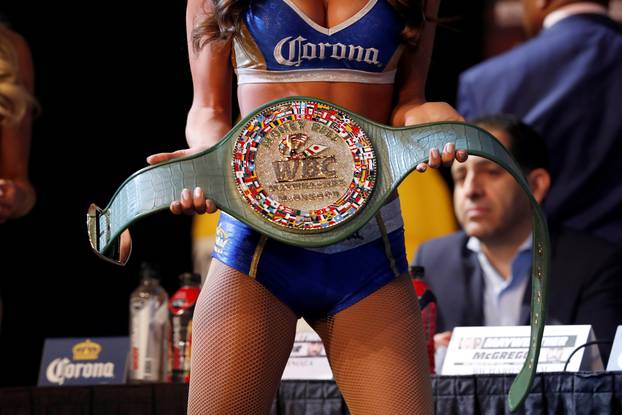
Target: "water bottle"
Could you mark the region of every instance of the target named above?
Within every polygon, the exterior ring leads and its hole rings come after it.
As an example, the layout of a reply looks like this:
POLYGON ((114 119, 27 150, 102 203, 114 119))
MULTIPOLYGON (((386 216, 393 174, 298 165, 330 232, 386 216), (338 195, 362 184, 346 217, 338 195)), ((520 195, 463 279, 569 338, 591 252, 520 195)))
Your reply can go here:
POLYGON ((435 373, 435 356, 434 337, 436 330, 437 309, 436 298, 424 280, 424 267, 420 266, 412 266, 410 270, 412 280, 419 302, 422 317, 424 334, 425 334, 430 369, 430 373, 435 373))
POLYGON ((168 300, 168 295, 159 283, 157 272, 150 264, 145 263, 141 264, 141 280, 139 285, 132 293, 130 299, 130 356, 129 381, 134 383, 149 382, 159 382, 164 380, 166 373, 167 342, 169 329, 167 306, 168 300))
POLYGON ((201 286, 201 275, 194 273, 185 273, 180 275, 181 288, 171 297, 169 307, 171 326, 172 327, 169 363, 170 378, 172 382, 181 383, 188 383, 190 376, 190 368, 192 341, 192 318, 196 302, 200 292, 201 286))

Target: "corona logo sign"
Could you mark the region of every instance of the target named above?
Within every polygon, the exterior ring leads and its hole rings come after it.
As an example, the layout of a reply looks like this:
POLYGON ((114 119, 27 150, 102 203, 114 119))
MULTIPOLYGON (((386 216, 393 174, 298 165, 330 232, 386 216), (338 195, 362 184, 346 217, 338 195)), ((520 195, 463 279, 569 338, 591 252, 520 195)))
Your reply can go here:
POLYGON ((89 338, 85 341, 77 344, 72 348, 73 360, 79 361, 80 360, 97 360, 101 351, 101 347, 98 343, 92 342, 89 338))
POLYGON ((295 38, 289 36, 280 40, 276 45, 273 51, 274 58, 279 64, 289 66, 300 66, 303 60, 311 61, 316 59, 323 60, 345 60, 349 61, 362 62, 372 65, 380 65, 379 60, 379 50, 371 47, 366 48, 359 45, 336 43, 334 44, 323 42, 316 44, 307 41, 307 39, 299 35, 295 38))
POLYGON ((115 384, 125 383, 125 369, 128 359, 129 341, 128 337, 95 337, 86 339, 78 338, 46 339, 40 368, 38 386, 45 386, 115 384))
POLYGON ((48 381, 53 384, 62 385, 68 380, 81 378, 86 379, 94 378, 109 379, 114 377, 114 363, 110 362, 86 363, 72 363, 68 358, 60 358, 52 360, 46 371, 46 376, 48 381))

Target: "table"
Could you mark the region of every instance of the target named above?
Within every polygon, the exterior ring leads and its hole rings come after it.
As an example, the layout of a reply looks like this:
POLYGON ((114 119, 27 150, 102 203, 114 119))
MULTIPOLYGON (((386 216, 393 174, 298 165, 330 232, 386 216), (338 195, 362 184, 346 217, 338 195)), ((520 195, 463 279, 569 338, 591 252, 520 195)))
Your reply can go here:
MULTIPOLYGON (((105 385, 80 387, 10 388, 0 389, 0 415, 121 415, 166 415, 185 414, 188 387, 183 384, 144 384, 140 385, 105 385)), ((523 407, 516 414, 622 414, 622 372, 585 373, 550 373, 537 375, 532 390, 523 407)), ((478 375, 474 376, 434 376, 432 380, 437 414, 449 415, 488 414, 509 414, 505 401, 509 387, 513 379, 513 375, 478 375)), ((347 408, 334 381, 282 381, 271 415, 348 415, 347 408)))

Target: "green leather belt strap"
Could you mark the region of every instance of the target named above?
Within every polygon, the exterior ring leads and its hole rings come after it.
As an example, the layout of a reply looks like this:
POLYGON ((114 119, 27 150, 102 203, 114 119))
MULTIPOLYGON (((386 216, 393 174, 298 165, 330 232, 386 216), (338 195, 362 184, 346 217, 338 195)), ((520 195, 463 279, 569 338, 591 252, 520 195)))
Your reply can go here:
POLYGON ((122 233, 134 222, 145 216, 167 209, 172 201, 178 199, 183 188, 202 187, 208 197, 222 210, 267 236, 285 243, 305 247, 317 247, 335 243, 354 233, 372 218, 400 183, 419 163, 426 162, 431 148, 442 149, 446 143, 455 143, 456 150, 466 150, 469 154, 483 157, 498 163, 514 177, 529 198, 533 212, 533 248, 531 319, 531 337, 527 359, 512 385, 508 397, 509 408, 514 411, 526 397, 534 378, 544 326, 544 317, 546 301, 546 283, 549 270, 549 237, 545 218, 517 164, 503 146, 487 132, 475 126, 456 122, 444 122, 400 128, 393 128, 373 122, 332 104, 305 97, 292 97, 268 103, 243 119, 215 146, 204 152, 186 158, 173 160, 145 168, 131 175, 118 189, 105 210, 92 205, 87 216, 90 243, 99 255, 110 256, 110 252, 120 249, 122 233), (232 170, 232 159, 236 141, 246 130, 248 123, 265 109, 295 101, 299 103, 321 103, 342 112, 364 130, 371 141, 377 162, 374 187, 364 207, 351 218, 326 232, 302 232, 277 226, 258 215, 242 197, 232 170))

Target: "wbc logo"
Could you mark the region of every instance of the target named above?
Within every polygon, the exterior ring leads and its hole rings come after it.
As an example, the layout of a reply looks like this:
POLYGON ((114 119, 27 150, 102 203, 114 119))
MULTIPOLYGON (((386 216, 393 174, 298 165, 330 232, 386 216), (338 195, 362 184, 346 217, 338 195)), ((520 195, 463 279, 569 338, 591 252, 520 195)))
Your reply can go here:
POLYGON ((335 155, 327 156, 319 155, 327 150, 328 146, 317 144, 313 144, 307 147, 309 136, 303 133, 288 134, 280 140, 278 148, 284 160, 278 160, 273 162, 274 171, 278 182, 288 182, 300 180, 305 180, 329 178, 336 177, 337 173, 334 167, 336 160, 335 155))

